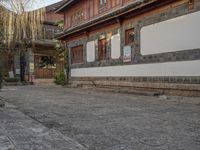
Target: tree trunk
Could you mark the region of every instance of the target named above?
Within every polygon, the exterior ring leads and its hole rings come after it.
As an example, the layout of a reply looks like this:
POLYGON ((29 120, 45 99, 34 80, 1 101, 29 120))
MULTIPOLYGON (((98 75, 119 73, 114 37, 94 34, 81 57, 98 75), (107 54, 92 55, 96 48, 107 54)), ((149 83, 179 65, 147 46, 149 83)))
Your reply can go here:
POLYGON ((21 82, 24 82, 25 80, 25 56, 26 55, 22 54, 20 56, 20 76, 21 82))
POLYGON ((0 89, 2 89, 2 83, 3 79, 2 74, 2 68, 0 63, 0 89))

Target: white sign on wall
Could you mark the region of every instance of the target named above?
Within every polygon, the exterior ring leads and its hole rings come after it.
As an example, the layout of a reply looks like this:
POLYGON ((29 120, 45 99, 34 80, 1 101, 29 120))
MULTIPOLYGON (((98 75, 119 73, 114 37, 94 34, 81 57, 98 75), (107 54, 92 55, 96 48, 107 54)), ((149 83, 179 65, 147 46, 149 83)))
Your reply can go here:
POLYGON ((123 55, 124 53, 123 57, 123 61, 126 62, 131 62, 131 46, 125 46, 123 50, 123 55))
POLYGON ((118 59, 120 57, 121 53, 121 45, 120 38, 120 34, 116 34, 112 36, 111 39, 111 58, 114 59, 118 59))
POLYGON ((29 71, 30 73, 34 73, 34 63, 29 63, 29 71))
POLYGON ((152 25, 146 26, 141 29, 141 54, 144 55, 154 54, 184 50, 199 49, 200 47, 200 11, 193 13, 182 16, 165 21, 157 23, 152 25))
POLYGON ((13 71, 9 71, 9 78, 14 78, 14 75, 13 71))
POLYGON ((18 76, 20 73, 20 69, 16 69, 15 72, 18 76))
POLYGON ((87 45, 86 50, 87 48, 87 62, 94 62, 95 60, 95 41, 90 41, 92 42, 88 42, 87 45))

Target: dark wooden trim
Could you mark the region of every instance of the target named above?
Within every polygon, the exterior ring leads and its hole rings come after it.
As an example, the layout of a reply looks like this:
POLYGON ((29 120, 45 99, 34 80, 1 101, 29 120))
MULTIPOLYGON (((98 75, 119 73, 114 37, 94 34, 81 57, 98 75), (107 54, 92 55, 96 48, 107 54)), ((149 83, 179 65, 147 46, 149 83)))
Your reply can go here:
MULTIPOLYGON (((80 32, 84 30, 87 30, 92 27, 97 29, 98 28, 103 25, 108 24, 114 23, 118 22, 116 21, 120 16, 121 20, 122 20, 129 17, 136 16, 154 9, 159 7, 164 6, 171 3, 176 2, 173 0, 164 0, 166 1, 160 0, 148 0, 144 2, 137 2, 134 4, 126 6, 127 7, 120 8, 117 10, 113 12, 102 16, 98 18, 82 24, 78 26, 73 27, 64 31, 64 33, 59 35, 57 38, 60 39, 64 39, 73 34, 77 32, 80 32), (112 23, 112 20, 116 20, 114 21, 112 23)), ((175 0, 178 1, 180 0, 175 0)))
POLYGON ((134 13, 130 12, 124 15, 123 16, 124 19, 126 19, 137 16, 138 15, 145 13, 157 8, 167 5, 171 3, 175 2, 175 0, 166 0, 161 2, 159 1, 155 1, 155 2, 148 5, 146 5, 140 8, 134 13))
POLYGON ((55 13, 59 13, 63 12, 65 8, 70 6, 74 4, 76 4, 74 3, 80 1, 78 0, 68 0, 65 2, 59 7, 55 10, 55 13))

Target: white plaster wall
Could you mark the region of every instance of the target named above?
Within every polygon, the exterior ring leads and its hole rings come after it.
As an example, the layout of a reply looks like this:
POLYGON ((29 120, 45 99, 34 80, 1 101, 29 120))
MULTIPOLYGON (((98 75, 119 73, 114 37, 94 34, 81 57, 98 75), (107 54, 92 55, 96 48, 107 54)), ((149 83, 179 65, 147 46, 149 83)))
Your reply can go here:
POLYGON ((86 50, 87 48, 87 62, 94 62, 95 60, 95 41, 90 41, 92 42, 88 42, 87 45, 86 50))
POLYGON ((186 61, 174 62, 160 63, 148 64, 130 65, 116 66, 102 67, 86 68, 72 69, 71 72, 71 76, 74 77, 106 77, 113 76, 111 77, 122 76, 200 76, 200 60, 196 60, 194 61, 186 61))
POLYGON ((121 53, 121 46, 120 48, 121 43, 120 38, 120 34, 116 34, 112 36, 111 39, 111 58, 114 59, 118 59, 120 57, 121 53))
POLYGON ((141 31, 141 54, 144 55, 160 53, 177 51, 182 50, 193 49, 200 48, 200 11, 197 12, 182 16, 162 22, 147 26, 142 28, 141 31))

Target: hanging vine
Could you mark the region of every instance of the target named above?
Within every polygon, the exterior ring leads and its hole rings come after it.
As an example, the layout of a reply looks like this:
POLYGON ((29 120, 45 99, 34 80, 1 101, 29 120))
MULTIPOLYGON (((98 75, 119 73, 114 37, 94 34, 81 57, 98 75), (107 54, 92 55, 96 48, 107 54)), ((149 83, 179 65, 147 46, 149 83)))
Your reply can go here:
POLYGON ((21 53, 22 53, 27 50, 28 47, 34 47, 35 45, 34 46, 35 41, 41 37, 42 37, 42 27, 45 16, 45 8, 37 9, 38 10, 27 11, 27 8, 32 5, 30 4, 36 2, 35 0, 0 0, 0 5, 1 5, 7 8, 2 10, 0 15, 2 23, 3 29, 3 40, 4 46, 5 44, 8 49, 13 49, 17 50, 21 53))

